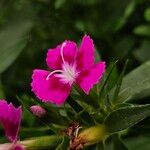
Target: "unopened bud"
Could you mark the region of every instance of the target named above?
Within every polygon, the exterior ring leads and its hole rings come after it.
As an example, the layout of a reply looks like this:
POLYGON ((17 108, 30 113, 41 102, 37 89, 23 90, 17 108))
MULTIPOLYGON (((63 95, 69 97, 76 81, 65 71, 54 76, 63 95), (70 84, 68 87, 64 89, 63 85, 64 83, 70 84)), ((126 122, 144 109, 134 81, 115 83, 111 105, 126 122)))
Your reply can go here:
POLYGON ((96 125, 98 126, 94 126, 86 129, 80 132, 78 136, 74 139, 73 139, 71 143, 70 148, 69 150, 78 149, 82 149, 84 145, 91 145, 99 142, 104 140, 106 136, 107 135, 106 130, 104 125, 96 125))
POLYGON ((36 116, 39 117, 41 117, 46 114, 46 110, 40 106, 38 105, 34 105, 30 107, 31 112, 36 116))

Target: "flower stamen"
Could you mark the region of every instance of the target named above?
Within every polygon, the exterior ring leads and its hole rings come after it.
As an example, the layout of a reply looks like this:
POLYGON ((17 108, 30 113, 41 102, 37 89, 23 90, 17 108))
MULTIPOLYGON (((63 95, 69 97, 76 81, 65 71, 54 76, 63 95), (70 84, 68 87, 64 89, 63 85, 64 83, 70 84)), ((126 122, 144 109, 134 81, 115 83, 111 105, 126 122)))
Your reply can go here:
POLYGON ((66 47, 66 42, 63 42, 62 46, 61 47, 61 57, 64 64, 66 63, 64 57, 63 52, 65 45, 66 47))
POLYGON ((50 76, 54 74, 55 73, 62 73, 64 71, 60 70, 55 70, 51 72, 50 72, 48 76, 47 75, 46 80, 49 80, 50 76))

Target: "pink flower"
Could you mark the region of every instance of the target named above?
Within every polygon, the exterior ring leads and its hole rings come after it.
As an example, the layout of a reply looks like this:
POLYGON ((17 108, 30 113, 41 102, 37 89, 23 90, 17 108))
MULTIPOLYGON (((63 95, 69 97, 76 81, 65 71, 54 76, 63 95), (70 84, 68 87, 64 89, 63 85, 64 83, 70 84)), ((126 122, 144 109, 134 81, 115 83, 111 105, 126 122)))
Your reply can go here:
POLYGON ((34 105, 30 107, 31 112, 36 116, 39 117, 41 117, 46 114, 46 110, 40 106, 36 105, 34 105))
MULTIPOLYGON (((20 127, 22 113, 22 109, 21 106, 17 108, 14 107, 12 103, 8 104, 7 103, 5 100, 0 100, 0 122, 5 131, 5 134, 8 139, 12 144, 6 144, 2 145, 5 146, 9 148, 11 145, 11 149, 13 150, 17 150, 19 148, 22 150, 23 150, 23 148, 21 149, 22 146, 18 144, 17 143, 18 138, 18 134, 20 127)), ((6 148, 5 150, 7 150, 6 148)))
POLYGON ((81 89, 87 94, 89 94, 90 90, 93 86, 95 84, 100 80, 103 75, 105 71, 105 62, 99 62, 95 64, 94 63, 94 46, 93 41, 89 36, 85 35, 82 40, 79 50, 78 49, 76 43, 75 43, 71 41, 66 41, 56 47, 56 48, 48 50, 46 61, 48 66, 54 71, 51 72, 39 69, 35 69, 33 72, 32 79, 31 87, 32 85, 32 90, 36 95, 36 96, 44 102, 49 102, 54 103, 58 105, 62 105, 70 94, 71 88, 73 84, 74 83, 80 86, 81 89))

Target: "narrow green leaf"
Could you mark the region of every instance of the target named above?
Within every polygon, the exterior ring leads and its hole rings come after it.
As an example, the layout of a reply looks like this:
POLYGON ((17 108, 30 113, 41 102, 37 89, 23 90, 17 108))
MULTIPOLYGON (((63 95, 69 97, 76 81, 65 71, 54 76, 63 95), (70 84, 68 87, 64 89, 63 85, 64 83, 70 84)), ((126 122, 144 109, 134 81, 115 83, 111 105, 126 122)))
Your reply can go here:
POLYGON ((135 1, 133 0, 127 5, 127 6, 125 10, 124 17, 126 19, 132 14, 135 9, 136 5, 135 1))
POLYGON ((52 134, 51 130, 47 127, 38 127, 34 128, 36 127, 26 128, 22 127, 20 133, 20 138, 23 139, 31 138, 31 136, 34 137, 44 136, 52 134), (31 134, 32 132, 32 136, 31 134))
POLYGON ((75 93, 77 94, 73 94, 71 95, 73 99, 77 100, 76 99, 76 96, 75 97, 75 98, 73 97, 75 96, 73 95, 78 95, 78 100, 83 101, 84 103, 88 103, 86 104, 93 106, 91 107, 99 108, 98 102, 96 98, 94 98, 98 96, 96 94, 98 93, 95 93, 95 92, 91 90, 89 95, 86 95, 84 91, 83 93, 83 90, 76 84, 74 84, 73 89, 73 91, 76 91, 73 93, 77 92, 75 93))
POLYGON ((143 98, 149 96, 150 96, 150 61, 147 62, 134 70, 128 74, 123 78, 123 82, 122 83, 121 88, 118 99, 117 101, 121 102, 125 102, 134 99, 138 99, 143 98))
POLYGON ((105 119, 104 124, 105 124, 108 131, 108 132, 112 133, 120 131, 130 127, 136 124, 142 120, 150 115, 150 104, 145 105, 133 106, 117 109, 119 110, 116 110, 109 114, 105 119))
POLYGON ((118 61, 117 61, 115 62, 114 62, 110 68, 110 69, 106 78, 104 82, 101 86, 100 95, 99 93, 100 99, 101 101, 102 95, 103 93, 106 87, 106 86, 108 83, 111 76, 112 72, 114 69, 118 61))
POLYGON ((127 60, 122 71, 120 75, 117 83, 115 89, 112 101, 115 103, 117 102, 117 99, 121 86, 124 74, 128 63, 128 60, 127 60))
POLYGON ((89 125, 87 124, 94 123, 94 121, 93 120, 87 111, 76 101, 74 100, 70 97, 67 102, 68 102, 68 103, 77 114, 79 114, 82 120, 81 120, 83 123, 89 125), (81 114, 79 113, 82 112, 81 114))

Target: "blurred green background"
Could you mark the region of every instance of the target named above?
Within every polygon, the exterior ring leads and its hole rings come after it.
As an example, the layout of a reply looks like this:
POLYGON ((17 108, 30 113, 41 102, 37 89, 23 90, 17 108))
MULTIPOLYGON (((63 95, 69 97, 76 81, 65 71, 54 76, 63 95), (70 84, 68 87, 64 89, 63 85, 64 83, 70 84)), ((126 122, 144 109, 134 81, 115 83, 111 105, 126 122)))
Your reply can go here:
MULTIPOLYGON (((16 95, 21 96, 25 94, 35 96, 31 91, 30 85, 32 72, 34 68, 48 69, 46 65, 45 59, 47 51, 50 48, 56 47, 60 43, 66 39, 69 39, 75 41, 79 44, 84 34, 89 34, 94 40, 96 50, 97 50, 102 60, 106 60, 107 65, 116 60, 120 60, 114 72, 114 82, 116 81, 118 76, 122 69, 127 58, 129 58, 128 68, 126 73, 130 71, 150 59, 150 0, 113 0, 109 1, 103 0, 0 0, 0 99, 5 98, 17 104, 16 95)), ((128 141, 124 141, 134 149, 142 149, 145 143, 147 143, 145 150, 149 149, 149 138, 143 137, 137 138, 133 137, 128 141)), ((28 122, 28 113, 24 118, 24 124, 28 126, 33 126, 34 119, 31 115, 28 122)), ((131 134, 139 134, 138 126, 131 134)), ((148 124, 143 127, 148 128, 148 124)), ((149 123, 149 117, 146 121, 149 123)), ((33 132, 35 136, 37 131, 33 132)), ((29 133, 25 133, 26 137, 29 133)), ((22 133, 21 137, 25 137, 22 133)), ((141 121, 140 125, 143 125, 141 121)), ((48 132, 44 130, 44 132, 49 133, 48 132)))
POLYGON ((130 59, 130 65, 128 65, 128 71, 129 71, 144 62, 150 59, 150 54, 149 50, 150 44, 149 38, 150 38, 150 0, 114 0, 110 1, 102 0, 6 0, 1 0, 0 3, 0 89, 0 98, 6 97, 12 100, 18 95, 24 93, 30 93, 30 85, 32 70, 35 68, 41 68, 46 69, 45 57, 48 48, 52 48, 66 39, 77 41, 79 43, 84 34, 89 34, 94 40, 95 46, 102 59, 108 63, 118 59, 120 60, 116 73, 121 71, 125 60, 128 58, 130 59))

